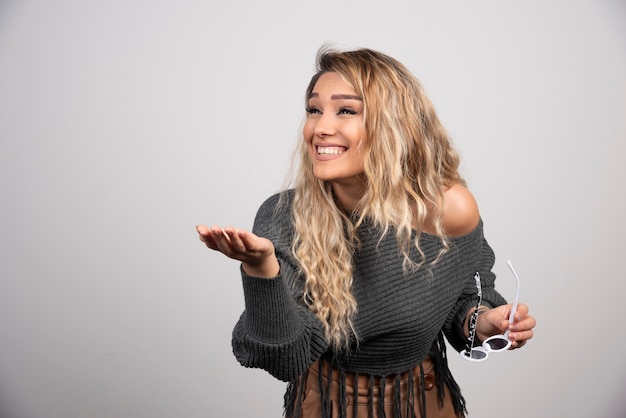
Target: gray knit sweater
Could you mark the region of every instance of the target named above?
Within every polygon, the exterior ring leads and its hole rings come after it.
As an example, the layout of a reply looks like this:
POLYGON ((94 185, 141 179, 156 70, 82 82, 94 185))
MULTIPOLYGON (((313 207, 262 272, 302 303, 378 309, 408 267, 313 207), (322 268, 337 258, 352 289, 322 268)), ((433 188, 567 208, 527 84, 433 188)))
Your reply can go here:
MULTIPOLYGON (((451 345, 457 350, 462 350, 466 341, 462 328, 467 312, 476 304, 477 294, 474 278, 476 272, 480 272, 483 305, 494 307, 507 303, 494 289, 495 276, 491 271, 495 255, 484 238, 482 221, 471 233, 449 239, 450 248, 435 264, 431 264, 442 248, 441 238, 424 233, 420 234, 420 246, 425 255, 425 263, 417 271, 405 274, 400 253, 393 230, 381 239, 381 233, 366 222, 357 231, 361 244, 354 257, 354 278, 352 290, 358 304, 358 310, 354 322, 360 342, 349 354, 334 353, 333 360, 347 371, 384 376, 405 372, 421 363, 442 330, 451 345)), ((246 367, 262 368, 280 380, 293 381, 321 356, 329 356, 332 351, 325 339, 323 325, 301 300, 303 279, 291 251, 293 228, 290 211, 294 191, 286 191, 286 204, 278 205, 279 195, 272 196, 260 207, 255 220, 253 232, 272 241, 280 264, 280 275, 272 279, 251 277, 242 271, 245 309, 233 332, 233 351, 239 362, 246 367)), ((416 249, 411 255, 413 261, 422 261, 416 249)))

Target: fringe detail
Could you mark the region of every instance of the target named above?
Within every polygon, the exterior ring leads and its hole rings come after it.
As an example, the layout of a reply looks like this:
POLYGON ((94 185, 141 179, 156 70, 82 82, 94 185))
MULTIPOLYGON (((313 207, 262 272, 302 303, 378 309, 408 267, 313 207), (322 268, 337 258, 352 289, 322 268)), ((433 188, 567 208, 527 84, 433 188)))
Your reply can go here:
MULTIPOLYGON (((460 388, 449 370, 447 358, 445 338, 441 331, 433 343, 430 354, 436 377, 436 386, 438 394, 438 403, 442 408, 445 402, 445 386, 449 389, 451 400, 455 413, 460 416, 467 415, 466 403, 460 388)), ((334 361, 320 361, 318 365, 318 384, 321 400, 322 418, 331 418, 333 406, 330 397, 334 369, 333 363, 338 370, 339 376, 339 417, 344 418, 348 417, 347 375, 341 366, 334 361), (325 363, 327 367, 327 373, 323 373, 325 363), (328 379, 324 378, 326 374, 328 379)), ((284 418, 301 418, 301 407, 304 400, 308 369, 298 378, 288 383, 284 398, 284 418)), ((386 386, 386 379, 382 376, 379 387, 379 403, 378 408, 374 408, 374 403, 376 387, 376 378, 369 374, 367 414, 368 418, 385 418, 384 397, 386 386)), ((406 403, 407 418, 417 418, 415 412, 416 401, 415 396, 415 386, 419 380, 411 368, 408 372, 407 398, 406 403)), ((393 418, 402 418, 401 385, 401 377, 398 373, 395 377, 393 418)), ((426 395, 424 366, 420 362, 419 367, 420 397, 421 401, 420 410, 421 418, 426 418, 426 395)), ((359 397, 358 388, 359 375, 355 372, 353 383, 353 417, 358 416, 359 397)))
POLYGON ((358 409, 359 391, 358 384, 359 378, 359 374, 355 372, 354 378, 354 382, 358 382, 355 386, 354 396, 353 411, 353 417, 358 417, 358 409))
POLYGON ((307 377, 308 375, 308 368, 299 379, 298 377, 297 379, 288 383, 287 389, 284 396, 284 418, 300 418, 301 412, 301 407, 303 402, 307 377))
POLYGON ((378 418, 386 418, 385 407, 384 397, 386 386, 386 379, 385 377, 381 377, 380 382, 379 392, 378 413, 378 418))
POLYGON ((369 382, 369 390, 368 411, 368 418, 374 418, 374 409, 373 405, 374 393, 375 380, 373 375, 370 375, 369 382))
MULTIPOLYGON (((339 388, 340 401, 339 414, 339 418, 347 418, 347 408, 346 379, 346 375, 345 371, 341 368, 339 374, 340 375, 339 382, 340 387, 339 388)), ((357 392, 358 394, 358 388, 356 388, 357 392)))
POLYGON ((414 407, 415 403, 414 392, 414 378, 413 369, 410 368, 408 378, 408 385, 407 408, 408 414, 407 418, 415 418, 414 407))
POLYGON ((401 377, 398 373, 398 375, 396 375, 396 379, 394 391, 394 418, 402 418, 401 403, 401 377))
POLYGON ((330 397, 330 393, 332 385, 333 371, 333 367, 332 362, 323 362, 319 362, 319 384, 320 392, 322 397, 321 401, 322 411, 322 418, 331 418, 332 414, 330 397), (328 385, 324 388, 323 367, 324 363, 328 363, 328 385))
POLYGON ((421 362, 419 366, 420 370, 420 379, 421 385, 420 383, 421 393, 421 418, 426 418, 426 401, 425 380, 425 375, 423 365, 421 362))
POLYGON ((284 403, 283 405, 285 418, 298 418, 294 416, 294 407, 296 396, 294 395, 297 390, 297 380, 289 382, 284 395, 284 403))
POLYGON ((439 394, 438 399, 441 406, 444 404, 444 385, 447 385, 450 391, 451 396, 454 409, 457 415, 467 414, 466 403, 460 388, 451 373, 448 366, 447 357, 446 346, 443 332, 439 332, 438 338, 433 344, 433 351, 435 355, 433 362, 435 366, 436 382, 438 393, 439 394))

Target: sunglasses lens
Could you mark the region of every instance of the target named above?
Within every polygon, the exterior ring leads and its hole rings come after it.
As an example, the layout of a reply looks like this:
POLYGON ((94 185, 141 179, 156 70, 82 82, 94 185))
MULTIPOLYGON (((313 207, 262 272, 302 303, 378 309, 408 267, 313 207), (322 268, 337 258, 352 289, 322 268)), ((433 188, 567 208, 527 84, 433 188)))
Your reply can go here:
POLYGON ((503 350, 509 347, 510 345, 510 341, 502 336, 497 336, 499 337, 489 339, 484 342, 484 343, 488 345, 490 350, 493 351, 498 351, 503 350))
POLYGON ((484 360, 488 357, 488 353, 481 347, 474 347, 469 352, 465 350, 461 351, 459 354, 466 360, 474 362, 480 362, 484 360))

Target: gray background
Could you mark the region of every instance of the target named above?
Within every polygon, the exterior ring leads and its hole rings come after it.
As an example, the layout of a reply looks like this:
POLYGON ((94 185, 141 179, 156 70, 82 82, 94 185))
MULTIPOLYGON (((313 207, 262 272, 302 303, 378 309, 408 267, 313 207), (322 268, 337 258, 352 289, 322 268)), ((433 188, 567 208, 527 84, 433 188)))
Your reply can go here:
POLYGON ((143 417, 279 417, 284 385, 262 371, 242 369, 231 354, 230 332, 243 307, 238 264, 203 248, 193 231, 196 222, 250 228, 258 205, 282 186, 303 114, 303 91, 313 71, 316 51, 327 40, 341 47, 372 47, 400 59, 421 79, 463 156, 463 172, 480 204, 487 235, 498 256, 499 290, 510 299, 514 282, 504 263, 510 257, 522 278, 521 296, 538 319, 535 340, 523 350, 493 356, 483 364, 467 364, 453 354, 451 365, 468 398, 471 417, 625 417, 626 341, 624 337, 624 193, 626 122, 626 9, 624 1, 314 1, 154 1, 4 0, 0 4, 0 412, 2 418, 143 417))

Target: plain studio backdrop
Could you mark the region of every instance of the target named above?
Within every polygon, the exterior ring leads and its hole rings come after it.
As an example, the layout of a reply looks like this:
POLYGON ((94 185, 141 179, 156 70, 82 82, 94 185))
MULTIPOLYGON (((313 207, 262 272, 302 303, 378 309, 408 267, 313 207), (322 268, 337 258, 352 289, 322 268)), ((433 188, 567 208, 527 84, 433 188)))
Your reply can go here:
POLYGON ((466 395, 471 417, 624 417, 626 381, 624 199, 626 122, 626 8, 623 1, 317 1, 156 1, 2 0, 0 12, 0 418, 113 418, 280 417, 284 385, 263 371, 242 368, 231 353, 231 329, 244 309, 238 263, 206 249, 196 238, 196 223, 250 228, 259 204, 283 185, 304 114, 303 90, 314 71, 315 52, 327 41, 341 48, 370 47, 390 54, 406 64, 423 83, 463 157, 462 171, 479 202, 487 237, 496 252, 497 286, 508 300, 514 295, 514 281, 504 262, 511 259, 521 277, 521 296, 538 319, 535 339, 524 349, 491 356, 485 363, 471 364, 451 354, 450 364, 466 395))

